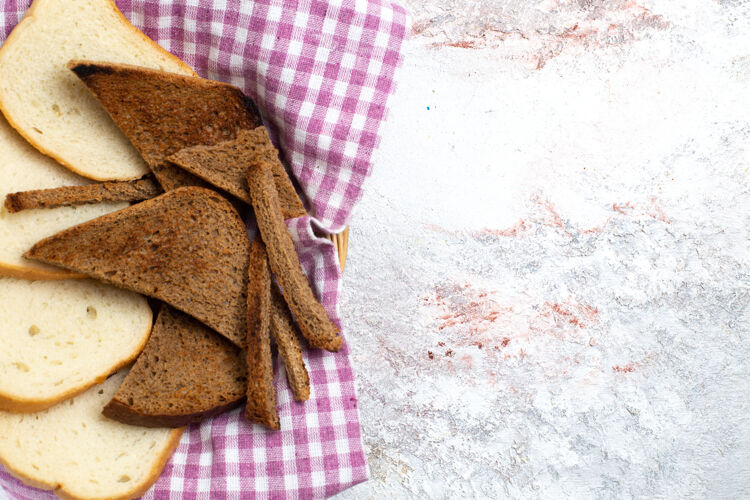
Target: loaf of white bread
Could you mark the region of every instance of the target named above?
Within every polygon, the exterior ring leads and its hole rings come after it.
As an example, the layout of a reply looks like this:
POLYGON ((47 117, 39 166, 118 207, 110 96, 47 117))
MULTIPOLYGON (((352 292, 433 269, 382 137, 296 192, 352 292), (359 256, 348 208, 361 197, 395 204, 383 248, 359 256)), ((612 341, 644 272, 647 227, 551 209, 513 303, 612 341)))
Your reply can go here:
POLYGON ((87 500, 135 498, 146 492, 157 478, 177 445, 184 429, 148 428, 127 425, 102 417, 101 410, 116 391, 127 373, 123 370, 112 376, 101 385, 92 387, 84 393, 51 408, 37 413, 23 414, 0 412, 0 461, 10 473, 30 486, 53 491, 61 497, 87 500))
POLYGON ((85 177, 100 180, 121 180, 141 177, 149 171, 137 152, 86 87, 65 65, 72 59, 126 63, 187 75, 195 74, 190 67, 160 47, 129 23, 111 0, 34 0, 21 22, 14 29, 0 50, 0 109, 13 127, 40 151, 54 158, 71 170, 85 177))

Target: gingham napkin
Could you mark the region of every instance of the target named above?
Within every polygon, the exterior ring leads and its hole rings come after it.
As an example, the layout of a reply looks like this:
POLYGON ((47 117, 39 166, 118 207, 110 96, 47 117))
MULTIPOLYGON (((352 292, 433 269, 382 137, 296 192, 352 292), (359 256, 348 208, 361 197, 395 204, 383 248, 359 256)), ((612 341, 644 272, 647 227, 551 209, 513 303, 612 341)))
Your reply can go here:
MULTIPOLYGON (((255 100, 271 135, 302 188, 310 215, 287 222, 297 247, 302 265, 329 315, 340 325, 337 307, 340 279, 335 247, 317 234, 342 230, 362 192, 362 184, 371 171, 371 156, 378 139, 378 130, 385 117, 387 99, 394 89, 394 74, 399 63, 402 43, 409 31, 405 9, 387 0, 213 0, 116 0, 118 7, 139 29, 194 68, 202 76, 235 84, 255 100)), ((144 498, 315 498, 332 495, 367 478, 349 350, 346 343, 337 355, 312 349, 305 352, 312 388, 309 402, 295 403, 276 362, 276 386, 282 431, 274 433, 245 422, 239 409, 188 429, 159 480, 144 498)), ((29 6, 31 0, 5 0, 0 17, 0 35, 4 40, 29 6)), ((0 484, 12 498, 54 497, 23 485, 0 467, 0 484)))

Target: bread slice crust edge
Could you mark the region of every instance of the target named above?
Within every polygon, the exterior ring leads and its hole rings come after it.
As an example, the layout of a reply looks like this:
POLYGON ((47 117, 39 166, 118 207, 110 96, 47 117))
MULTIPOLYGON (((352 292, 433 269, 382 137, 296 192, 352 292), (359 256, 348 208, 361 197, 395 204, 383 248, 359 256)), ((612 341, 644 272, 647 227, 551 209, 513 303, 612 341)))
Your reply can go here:
MULTIPOLYGON (((134 485, 133 490, 124 495, 113 497, 107 497, 107 500, 128 500, 140 497, 148 491, 158 479, 167 463, 177 447, 186 428, 175 428, 171 432, 169 444, 162 452, 153 466, 148 476, 139 484, 134 485)), ((46 483, 30 478, 13 468, 14 467, 0 456, 0 463, 10 475, 27 485, 42 490, 51 491, 57 496, 63 499, 70 500, 105 500, 103 499, 85 498, 72 495, 66 488, 66 486, 58 483, 46 483)))
POLYGON ((4 411, 12 413, 31 413, 45 410, 61 402, 72 398, 84 392, 95 385, 100 385, 111 375, 134 362, 143 350, 150 336, 153 320, 153 313, 148 306, 149 319, 146 323, 148 328, 144 333, 137 347, 133 350, 131 354, 103 372, 93 377, 89 381, 70 389, 56 397, 51 399, 40 399, 34 398, 22 399, 10 396, 0 391, 0 411, 4 411))

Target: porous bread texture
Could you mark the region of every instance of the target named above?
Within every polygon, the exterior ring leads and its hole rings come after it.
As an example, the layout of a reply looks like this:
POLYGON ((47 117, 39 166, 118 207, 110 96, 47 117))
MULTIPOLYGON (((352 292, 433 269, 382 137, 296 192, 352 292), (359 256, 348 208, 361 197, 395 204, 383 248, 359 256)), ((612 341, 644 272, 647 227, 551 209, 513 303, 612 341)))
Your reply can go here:
POLYGON ((271 316, 271 275, 265 246, 260 238, 256 237, 250 248, 248 275, 247 327, 247 340, 246 361, 248 377, 247 382, 247 402, 244 414, 247 420, 277 430, 281 429, 276 405, 276 397, 273 374, 273 363, 270 340, 271 316))
POLYGON ((103 410, 105 416, 124 423, 149 427, 177 427, 199 422, 240 404, 244 398, 247 381, 247 372, 239 349, 230 342, 191 317, 166 305, 162 305, 151 335, 146 346, 115 395, 103 410))
POLYGON ((308 401, 310 394, 310 380, 303 358, 302 349, 291 314, 277 285, 273 283, 272 288, 271 311, 270 315, 271 323, 271 331, 276 342, 280 354, 283 359, 289 385, 296 401, 308 401))
POLYGON ((12 32, 0 50, 0 107, 11 125, 39 150, 78 174, 97 180, 128 180, 143 176, 149 171, 138 153, 85 86, 65 65, 71 60, 81 58, 133 64, 186 75, 195 75, 191 68, 159 46, 130 24, 117 8, 113 0, 35 0, 23 19, 12 32))
POLYGON ((184 187, 58 233, 35 244, 25 256, 86 274, 91 277, 159 299, 194 317, 241 347, 246 343, 247 270, 250 246, 245 225, 232 205, 215 191, 197 187, 184 187))
POLYGON ((134 360, 142 350, 151 332, 152 313, 146 300, 139 295, 90 280, 32 281, 0 277, 0 401, 0 410, 20 412, 29 412, 42 410, 85 390, 134 360))
POLYGON ((106 418, 101 414, 102 408, 114 393, 127 373, 125 369, 106 380, 102 385, 93 387, 81 394, 44 411, 32 414, 19 414, 0 412, 0 461, 10 473, 30 486, 53 491, 60 497, 87 500, 136 498, 146 492, 158 477, 177 445, 184 429, 146 428, 126 425, 106 418))
POLYGON ((33 189, 54 188, 62 186, 76 186, 89 184, 90 181, 72 173, 50 158, 40 154, 12 128, 0 114, 0 275, 30 279, 61 279, 77 276, 66 270, 25 259, 22 256, 34 243, 57 232, 115 210, 126 207, 128 203, 105 203, 87 206, 29 210, 11 214, 2 205, 8 193, 33 189))

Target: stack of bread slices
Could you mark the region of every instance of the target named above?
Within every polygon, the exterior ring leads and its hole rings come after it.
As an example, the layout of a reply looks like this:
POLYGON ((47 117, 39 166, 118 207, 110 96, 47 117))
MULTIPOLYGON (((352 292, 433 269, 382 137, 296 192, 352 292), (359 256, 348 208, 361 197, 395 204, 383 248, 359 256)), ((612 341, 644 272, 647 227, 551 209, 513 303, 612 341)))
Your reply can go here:
POLYGON ((0 49, 0 367, 0 464, 27 484, 76 499, 131 498, 144 493, 158 477, 186 427, 245 403, 245 417, 255 423, 279 430, 273 381, 271 337, 278 347, 295 400, 308 400, 310 387, 298 332, 308 347, 339 351, 343 339, 314 295, 302 270, 284 220, 307 214, 252 101, 234 86, 198 78, 191 69, 130 25, 111 0, 36 0, 0 49), (260 235, 250 242, 242 215, 254 212, 260 235))

